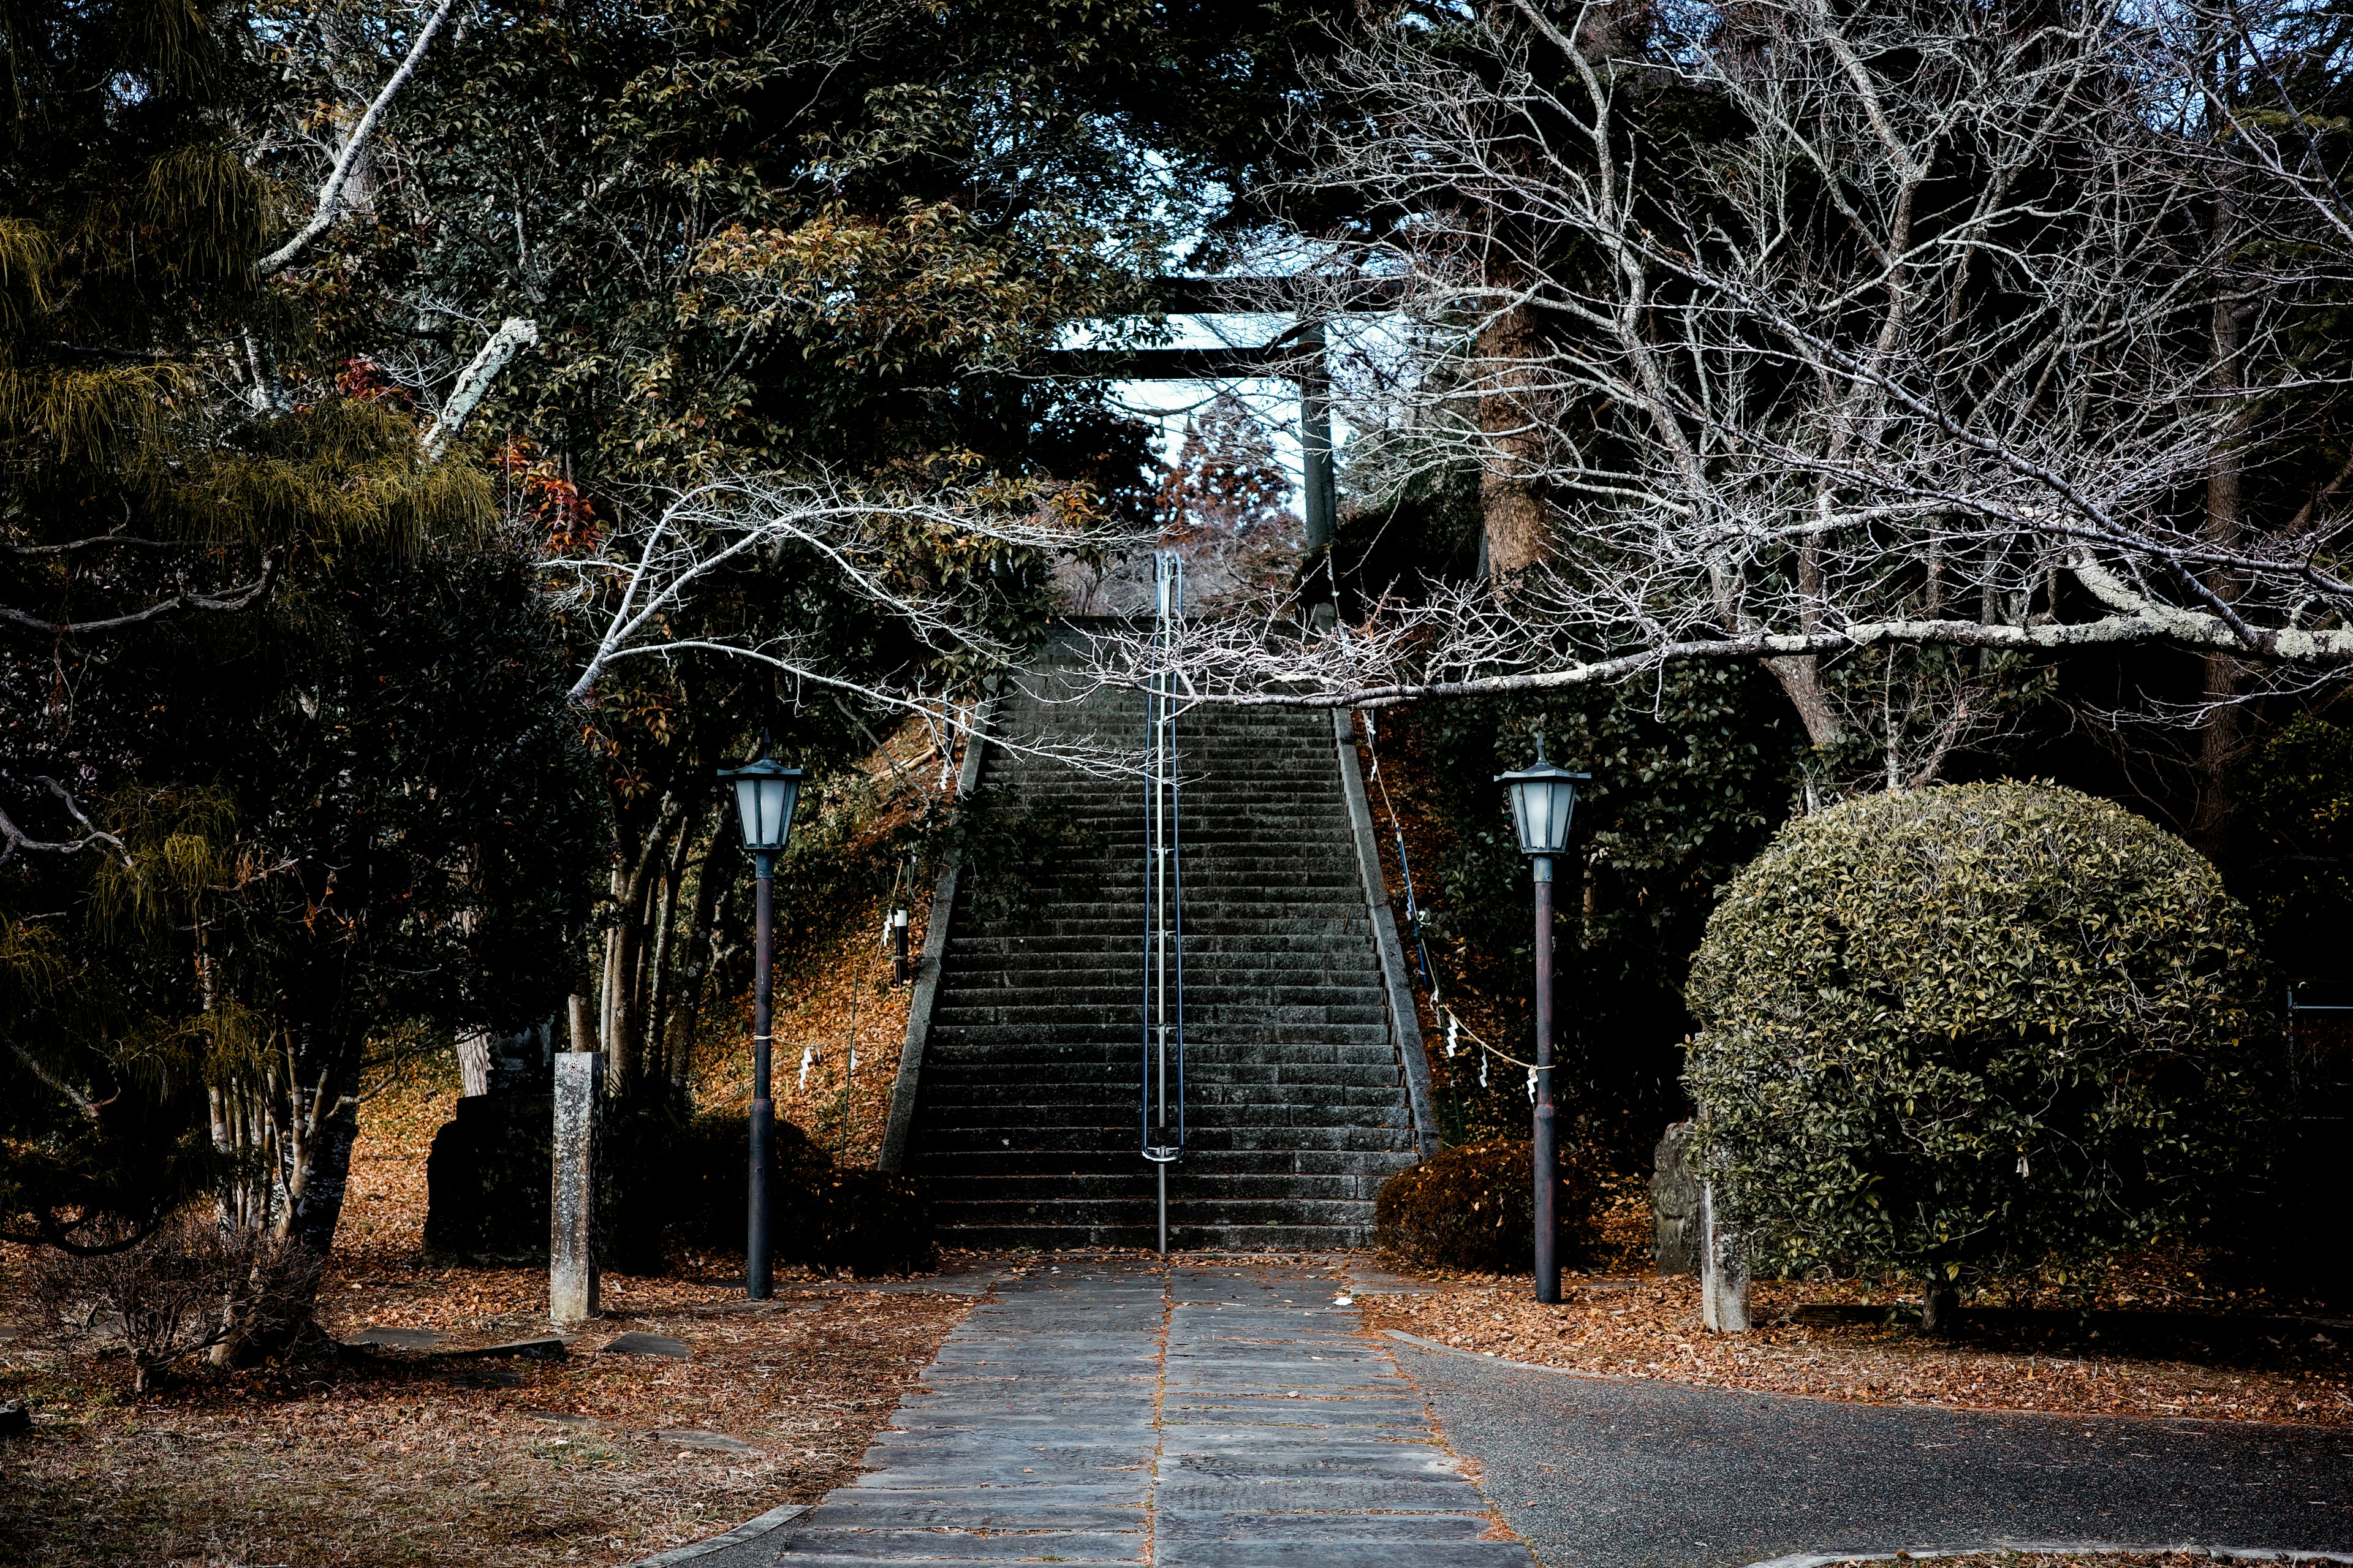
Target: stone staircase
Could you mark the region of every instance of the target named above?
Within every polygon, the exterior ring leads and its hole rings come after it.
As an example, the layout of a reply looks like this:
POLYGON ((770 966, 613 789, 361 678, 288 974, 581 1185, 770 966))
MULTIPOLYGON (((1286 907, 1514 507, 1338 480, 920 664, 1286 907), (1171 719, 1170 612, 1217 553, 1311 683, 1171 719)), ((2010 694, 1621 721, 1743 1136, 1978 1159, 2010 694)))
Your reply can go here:
MULTIPOLYGON (((1201 710, 1179 721, 1183 805, 1187 1153, 1169 1173, 1171 1249, 1309 1250, 1368 1245, 1378 1185, 1418 1157, 1403 1064, 1392 1037, 1330 714, 1201 710)), ((991 745, 978 784, 1023 811, 1072 815, 1087 845, 1060 856, 1045 895, 1010 915, 968 876, 960 880, 923 1053, 904 1169, 929 1183, 945 1242, 979 1248, 1156 1246, 1155 1173, 1139 1152, 1145 787, 991 745)), ((1099 691, 1067 705, 1009 690, 992 726, 998 734, 1140 744, 1146 720, 1141 694, 1099 691)))

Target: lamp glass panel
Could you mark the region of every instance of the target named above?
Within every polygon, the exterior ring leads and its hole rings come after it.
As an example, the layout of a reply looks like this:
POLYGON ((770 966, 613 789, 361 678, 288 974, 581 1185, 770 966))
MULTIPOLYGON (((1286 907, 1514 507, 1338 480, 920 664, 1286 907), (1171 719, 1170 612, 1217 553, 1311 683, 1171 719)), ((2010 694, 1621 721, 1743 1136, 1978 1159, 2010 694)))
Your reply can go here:
POLYGON ((781 780, 764 776, 758 782, 760 803, 760 842, 765 846, 775 846, 777 841, 777 820, 780 809, 781 780))
POLYGON ((747 849, 760 843, 759 827, 758 780, 749 777, 739 777, 734 781, 738 805, 739 821, 747 849))
POLYGON ((1533 848, 1535 841, 1532 836, 1531 807, 1532 787, 1525 783, 1514 783, 1508 787, 1514 816, 1515 828, 1523 853, 1529 852, 1533 848))
POLYGON ((772 784, 776 785, 775 831, 775 838, 769 838, 769 843, 782 850, 785 839, 793 837, 793 803, 800 793, 800 779, 772 779, 772 784))
POLYGON ((1569 843, 1569 815, 1577 802, 1577 787, 1559 779, 1550 779, 1535 788, 1544 791, 1544 832, 1536 840, 1536 847, 1546 852, 1560 850, 1569 843))

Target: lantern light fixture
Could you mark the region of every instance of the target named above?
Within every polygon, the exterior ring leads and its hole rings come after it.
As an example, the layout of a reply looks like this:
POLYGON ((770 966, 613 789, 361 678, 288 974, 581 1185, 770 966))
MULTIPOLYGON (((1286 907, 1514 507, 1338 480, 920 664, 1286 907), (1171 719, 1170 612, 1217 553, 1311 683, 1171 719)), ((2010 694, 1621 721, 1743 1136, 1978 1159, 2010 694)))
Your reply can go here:
POLYGON ((768 863, 783 852, 789 837, 803 771, 778 763, 768 755, 769 741, 764 732, 760 757, 741 768, 721 771, 720 778, 733 783, 744 848, 758 860, 768 863))
POLYGON ((1526 768, 1497 776, 1496 782, 1506 784, 1522 854, 1537 858, 1535 873, 1536 880, 1550 880, 1550 858, 1565 853, 1568 841, 1579 783, 1589 782, 1590 774, 1565 770, 1545 758, 1543 737, 1537 736, 1537 759, 1526 768))

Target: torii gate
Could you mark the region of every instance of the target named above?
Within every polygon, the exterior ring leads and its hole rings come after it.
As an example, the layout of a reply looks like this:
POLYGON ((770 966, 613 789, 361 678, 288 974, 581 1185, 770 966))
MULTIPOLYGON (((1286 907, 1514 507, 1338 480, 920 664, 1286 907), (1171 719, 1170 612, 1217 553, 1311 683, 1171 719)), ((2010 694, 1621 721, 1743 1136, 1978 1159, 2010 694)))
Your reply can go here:
MULTIPOLYGON (((1290 380, 1298 383, 1306 545, 1310 553, 1331 547, 1335 532, 1335 490, 1327 353, 1323 319, 1303 321, 1256 348, 1057 349, 1047 356, 1055 374, 1079 379, 1155 381, 1290 380)), ((1234 308, 1234 298, 1274 297, 1274 313, 1286 308, 1297 315, 1302 301, 1313 297, 1319 305, 1339 300, 1332 314, 1357 314, 1395 301, 1401 289, 1398 280, 1376 279, 1166 278, 1155 285, 1155 301, 1166 315, 1261 313, 1234 308)))

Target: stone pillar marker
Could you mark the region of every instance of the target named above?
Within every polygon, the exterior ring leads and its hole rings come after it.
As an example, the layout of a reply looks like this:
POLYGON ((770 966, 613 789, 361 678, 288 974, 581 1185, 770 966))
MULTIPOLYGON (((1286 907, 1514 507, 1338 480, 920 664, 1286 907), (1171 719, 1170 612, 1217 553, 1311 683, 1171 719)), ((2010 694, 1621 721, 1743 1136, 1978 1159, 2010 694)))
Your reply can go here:
POLYGON ((1651 1190, 1654 1270, 1662 1275, 1700 1273, 1701 1185, 1691 1165, 1690 1150, 1696 1123, 1686 1120, 1669 1126, 1656 1146, 1651 1190))
POLYGON ((1746 1252, 1736 1233, 1718 1222, 1711 1183, 1700 1184, 1700 1279, 1704 1325, 1713 1332, 1746 1332, 1750 1327, 1748 1292, 1749 1281, 1746 1252))
POLYGON ((550 1316, 558 1323, 576 1322, 597 1315, 599 1285, 596 1233, 597 1134, 602 1108, 605 1059, 599 1052, 574 1050, 554 1057, 552 1224, 550 1256, 550 1316))

